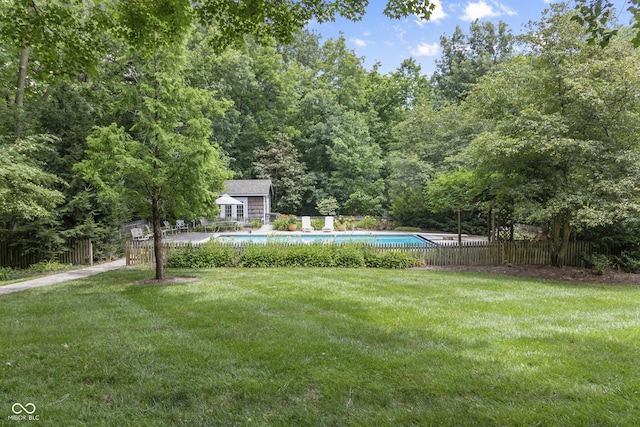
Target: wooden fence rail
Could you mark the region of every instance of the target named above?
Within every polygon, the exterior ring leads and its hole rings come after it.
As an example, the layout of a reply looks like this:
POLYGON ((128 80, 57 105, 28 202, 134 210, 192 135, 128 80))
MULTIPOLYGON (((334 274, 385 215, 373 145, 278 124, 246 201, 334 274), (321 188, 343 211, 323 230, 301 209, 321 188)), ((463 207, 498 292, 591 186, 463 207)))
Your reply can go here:
MULTIPOLYGON (((546 265, 551 264, 551 251, 547 243, 522 241, 512 242, 463 242, 461 246, 455 242, 428 247, 420 246, 402 246, 398 245, 370 246, 376 250, 387 250, 402 251, 410 253, 419 259, 426 265, 497 265, 509 263, 515 265, 546 265)), ((141 265, 155 263, 153 242, 145 241, 127 241, 126 260, 127 265, 141 265)), ((588 242, 571 242, 569 248, 565 262, 567 266, 580 266, 584 264, 583 258, 584 254, 604 253, 593 244, 588 242)), ((197 248, 198 244, 179 242, 163 242, 163 252, 165 262, 172 252, 189 247, 197 248)), ((236 245, 237 250, 242 251, 248 244, 236 245)), ((288 243, 294 245, 297 243, 288 243)))
POLYGON ((93 244, 91 240, 72 240, 65 243, 65 247, 70 249, 62 251, 47 258, 40 254, 26 251, 22 247, 13 245, 6 242, 0 242, 0 267, 5 267, 26 268, 41 261, 46 261, 53 260, 64 264, 83 265, 93 265, 93 244))

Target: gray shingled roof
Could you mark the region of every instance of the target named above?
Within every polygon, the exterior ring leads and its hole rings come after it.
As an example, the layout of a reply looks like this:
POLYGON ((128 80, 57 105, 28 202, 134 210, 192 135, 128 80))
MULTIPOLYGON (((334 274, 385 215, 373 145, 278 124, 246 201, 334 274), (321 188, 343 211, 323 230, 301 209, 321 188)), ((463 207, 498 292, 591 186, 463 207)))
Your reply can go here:
POLYGON ((225 181, 225 192, 231 196, 258 196, 269 195, 272 185, 270 180, 259 180, 231 180, 225 181))

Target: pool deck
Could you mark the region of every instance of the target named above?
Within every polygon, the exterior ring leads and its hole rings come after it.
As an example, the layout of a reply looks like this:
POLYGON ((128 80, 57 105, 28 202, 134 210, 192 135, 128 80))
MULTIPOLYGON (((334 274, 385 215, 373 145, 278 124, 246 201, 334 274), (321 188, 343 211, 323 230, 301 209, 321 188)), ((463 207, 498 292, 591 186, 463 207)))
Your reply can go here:
MULTIPOLYGON (((170 234, 165 237, 163 241, 190 242, 199 244, 209 241, 212 237, 223 236, 256 235, 273 235, 275 234, 288 236, 297 235, 320 234, 329 236, 334 234, 345 235, 369 235, 373 234, 377 235, 392 234, 417 234, 427 239, 436 243, 441 242, 453 242, 457 241, 458 235, 454 233, 421 232, 417 233, 389 231, 369 231, 365 230, 325 232, 317 231, 310 233, 304 233, 300 231, 291 232, 287 231, 274 231, 269 224, 257 230, 246 230, 231 232, 210 233, 204 232, 189 232, 170 234)), ((477 236, 462 234, 462 241, 466 242, 471 241, 487 241, 487 236, 477 236)))

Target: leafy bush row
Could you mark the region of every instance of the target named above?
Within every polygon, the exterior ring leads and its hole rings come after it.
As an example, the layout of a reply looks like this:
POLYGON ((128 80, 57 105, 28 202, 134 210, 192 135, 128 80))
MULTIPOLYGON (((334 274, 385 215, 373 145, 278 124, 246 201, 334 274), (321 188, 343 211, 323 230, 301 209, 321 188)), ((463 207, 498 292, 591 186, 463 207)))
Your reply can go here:
POLYGON ((69 269, 69 265, 60 263, 55 261, 42 261, 32 265, 25 269, 18 269, 10 267, 0 267, 0 281, 5 281, 19 279, 35 275, 69 269))
POLYGON ((591 268, 595 274, 602 275, 606 272, 614 269, 630 273, 640 273, 640 251, 636 250, 637 251, 623 251, 619 256, 615 255, 591 254, 583 254, 583 260, 587 268, 591 268))
POLYGON ((210 243, 197 248, 188 248, 171 253, 167 261, 167 266, 171 268, 208 268, 237 266, 244 267, 339 267, 356 268, 365 267, 397 269, 402 268, 409 268, 420 264, 419 260, 406 252, 389 250, 382 251, 365 245, 352 244, 334 245, 317 244, 307 245, 282 245, 276 244, 254 245, 248 245, 238 248, 218 243, 210 243))

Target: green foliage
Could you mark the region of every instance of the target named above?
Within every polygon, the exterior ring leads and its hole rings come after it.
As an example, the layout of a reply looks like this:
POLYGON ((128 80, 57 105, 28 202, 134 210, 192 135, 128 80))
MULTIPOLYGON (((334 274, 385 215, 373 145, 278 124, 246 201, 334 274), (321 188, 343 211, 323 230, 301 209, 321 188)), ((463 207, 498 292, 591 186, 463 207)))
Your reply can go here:
POLYGON ((260 148, 256 149, 256 156, 257 160, 253 165, 258 178, 271 180, 273 187, 273 205, 275 211, 294 211, 300 208, 302 201, 302 196, 308 187, 306 167, 299 160, 299 154, 287 135, 283 133, 277 133, 272 139, 268 141, 265 149, 260 148))
POLYGON ((322 230, 322 227, 323 229, 325 223, 323 219, 312 219, 311 221, 311 225, 312 227, 315 231, 322 230))
POLYGON ((419 232, 423 230, 419 227, 403 226, 399 226, 394 228, 394 231, 411 232, 419 232))
POLYGON ((442 58, 436 61, 436 70, 432 77, 436 102, 441 104, 461 102, 479 79, 510 58, 513 50, 514 38, 504 22, 499 22, 497 29, 491 21, 481 22, 477 20, 471 23, 469 33, 465 35, 458 26, 451 37, 441 36, 440 41, 443 53, 442 58))
POLYGON ((625 272, 637 274, 640 273, 640 250, 635 250, 631 251, 622 251, 621 255, 615 257, 611 260, 611 264, 625 272))
POLYGON ((46 135, 35 135, 15 140, 0 136, 0 150, 2 154, 0 158, 0 217, 4 220, 32 220, 40 218, 52 217, 54 208, 63 201, 63 194, 54 187, 62 183, 60 178, 44 170, 44 158, 51 153, 51 145, 56 138, 46 135))
POLYGON ((363 247, 356 245, 344 245, 344 247, 340 247, 336 252, 333 259, 333 266, 338 267, 350 268, 357 267, 365 267, 365 257, 363 253, 363 247))
POLYGON ((235 256, 233 248, 227 245, 214 242, 210 242, 197 247, 192 247, 172 252, 167 260, 167 266, 171 268, 216 268, 228 266, 232 266, 234 262, 235 256))
POLYGON ((584 254, 583 259, 587 268, 593 269, 594 273, 598 275, 603 275, 606 271, 610 270, 612 266, 611 259, 607 255, 599 254, 592 254, 590 255, 584 254))
POLYGON ((355 222, 355 227, 361 229, 369 230, 373 230, 377 229, 379 225, 379 221, 375 218, 370 216, 365 216, 360 220, 355 222))
POLYGON ((251 220, 250 225, 251 228, 254 229, 258 229, 262 227, 262 225, 263 225, 261 220, 251 220))
POLYGON ((173 268, 207 268, 229 266, 256 267, 330 267, 353 268, 367 267, 378 268, 410 268, 420 264, 419 260, 407 253, 400 251, 377 250, 368 245, 356 244, 348 244, 336 245, 316 243, 308 245, 284 244, 275 242, 263 244, 248 244, 236 249, 231 246, 219 243, 211 243, 197 247, 192 247, 172 252, 166 266, 173 268))
POLYGON ((616 38, 604 50, 584 42, 584 32, 570 17, 565 4, 552 4, 548 13, 525 38, 533 54, 521 57, 506 64, 488 78, 481 80, 467 98, 467 106, 483 119, 495 121, 495 128, 476 137, 468 153, 474 165, 475 183, 480 186, 483 199, 498 208, 510 208, 516 220, 549 224, 555 264, 562 265, 567 242, 575 226, 593 227, 634 216, 640 207, 638 195, 639 179, 640 142, 637 137, 640 100, 630 94, 640 83, 640 73, 632 64, 639 62, 639 55, 624 39, 616 38))
POLYGON ((287 231, 288 229, 288 219, 284 218, 278 218, 273 221, 272 226, 274 230, 279 231, 287 231))
POLYGON ((408 253, 403 251, 390 250, 378 251, 369 249, 364 251, 364 259, 366 267, 374 268, 397 269, 404 269, 418 266, 421 264, 420 261, 408 253))
POLYGON ((19 269, 8 267, 0 267, 0 281, 6 281, 27 278, 27 277, 36 276, 49 273, 62 271, 71 269, 69 265, 60 263, 55 261, 42 261, 31 265, 25 269, 19 269))
POLYGON ((321 200, 316 204, 316 208, 318 212, 322 215, 327 216, 334 216, 337 214, 339 207, 336 197, 328 197, 321 200))
POLYGON ((0 281, 6 281, 11 279, 15 277, 15 271, 13 268, 9 267, 0 267, 0 281))

